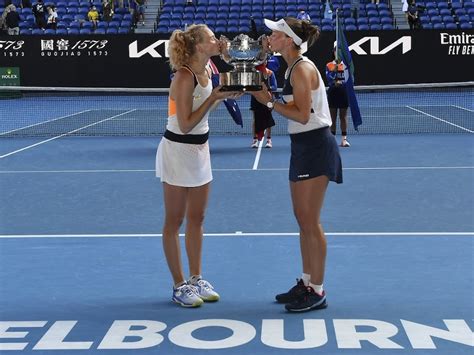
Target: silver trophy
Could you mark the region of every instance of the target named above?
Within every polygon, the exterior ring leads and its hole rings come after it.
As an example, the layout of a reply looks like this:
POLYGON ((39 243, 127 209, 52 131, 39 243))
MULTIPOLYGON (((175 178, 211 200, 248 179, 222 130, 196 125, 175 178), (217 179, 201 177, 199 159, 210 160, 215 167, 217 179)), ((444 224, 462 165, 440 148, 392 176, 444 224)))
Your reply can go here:
POLYGON ((266 58, 266 53, 262 45, 262 36, 257 41, 244 34, 240 34, 231 41, 224 36, 220 38, 226 45, 222 51, 222 59, 235 68, 229 72, 220 73, 220 84, 223 91, 257 91, 262 89, 262 74, 254 68, 256 66, 263 63, 266 58))

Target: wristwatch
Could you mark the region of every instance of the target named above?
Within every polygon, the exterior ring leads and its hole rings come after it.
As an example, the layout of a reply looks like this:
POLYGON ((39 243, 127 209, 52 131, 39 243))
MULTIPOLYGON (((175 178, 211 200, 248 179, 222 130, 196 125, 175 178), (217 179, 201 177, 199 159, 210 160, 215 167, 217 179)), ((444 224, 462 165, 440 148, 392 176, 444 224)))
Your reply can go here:
POLYGON ((274 101, 273 99, 269 101, 266 103, 267 108, 269 108, 271 110, 275 109, 274 108, 274 101))

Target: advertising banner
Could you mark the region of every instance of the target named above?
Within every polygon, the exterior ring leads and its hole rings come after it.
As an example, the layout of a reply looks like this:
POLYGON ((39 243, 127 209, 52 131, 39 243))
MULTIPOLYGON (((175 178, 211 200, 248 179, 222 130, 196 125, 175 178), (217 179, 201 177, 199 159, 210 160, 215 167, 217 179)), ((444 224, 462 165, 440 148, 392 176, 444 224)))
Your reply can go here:
MULTIPOLYGON (((168 62, 167 47, 168 36, 149 34, 129 34, 131 35, 38 36, 0 36, 0 67, 17 68, 21 71, 20 81, 22 86, 75 87, 121 87, 144 88, 168 88, 171 73, 168 62)), ((355 85, 377 85, 419 83, 438 83, 474 80, 474 71, 470 70, 474 56, 474 30, 433 30, 419 31, 395 30, 391 31, 347 31, 346 35, 355 67, 355 85)), ((322 32, 320 40, 304 54, 316 63, 322 74, 326 63, 332 59, 332 52, 335 36, 335 32, 322 32)), ((217 57, 215 61, 221 72, 230 69, 217 57)), ((282 60, 282 66, 278 74, 278 79, 281 86, 285 66, 282 60)))

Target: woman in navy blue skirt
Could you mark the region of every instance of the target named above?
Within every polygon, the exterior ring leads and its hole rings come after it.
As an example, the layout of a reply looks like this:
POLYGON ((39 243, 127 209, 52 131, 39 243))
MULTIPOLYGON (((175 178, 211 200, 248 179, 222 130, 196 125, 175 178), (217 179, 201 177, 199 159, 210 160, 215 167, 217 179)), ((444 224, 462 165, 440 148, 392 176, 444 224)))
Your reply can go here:
POLYGON ((288 129, 291 140, 291 156, 289 172, 290 187, 294 213, 300 229, 300 245, 302 260, 302 275, 295 286, 287 292, 276 296, 277 302, 284 303, 287 310, 293 312, 303 312, 327 307, 326 293, 323 288, 326 254, 326 239, 320 221, 320 216, 329 180, 342 184, 342 166, 338 146, 330 130, 331 120, 323 79, 314 63, 301 55, 301 45, 306 41, 309 48, 319 37, 319 28, 304 21, 288 17, 275 22, 265 19, 265 25, 273 31, 268 40, 269 49, 273 52, 279 52, 286 62, 288 67, 285 76, 285 82, 282 94, 283 101, 278 103, 266 89, 251 93, 259 101, 288 119, 288 129))

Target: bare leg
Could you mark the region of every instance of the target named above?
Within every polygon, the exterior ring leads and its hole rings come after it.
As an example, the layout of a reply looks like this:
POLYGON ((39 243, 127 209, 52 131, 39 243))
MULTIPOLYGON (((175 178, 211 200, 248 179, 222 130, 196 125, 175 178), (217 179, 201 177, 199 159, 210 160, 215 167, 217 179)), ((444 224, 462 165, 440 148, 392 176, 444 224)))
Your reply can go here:
POLYGON ((332 122, 331 129, 332 134, 334 135, 336 134, 337 126, 337 108, 330 108, 330 113, 332 122))
POLYGON ((342 132, 346 132, 347 133, 348 124, 347 123, 347 108, 342 108, 341 110, 340 108, 340 113, 341 129, 342 132))
POLYGON ((186 208, 187 188, 170 185, 164 182, 163 184, 165 211, 165 221, 163 229, 163 236, 162 241, 165 255, 167 260, 168 266, 173 278, 174 284, 177 284, 184 281, 181 258, 179 236, 179 230, 184 218, 186 208))
POLYGON ((321 285, 324 279, 326 254, 326 241, 323 229, 320 223, 320 215, 324 200, 325 194, 329 181, 327 176, 320 176, 315 178, 298 182, 290 182, 290 187, 293 204, 294 213, 300 228, 300 243, 303 266, 303 272, 311 275, 311 283, 321 285))
POLYGON ((203 238, 203 225, 208 199, 210 188, 210 183, 199 187, 191 188, 188 191, 187 212, 186 217, 187 221, 186 230, 186 249, 189 263, 190 275, 201 275, 201 269, 202 244, 203 238))

